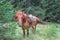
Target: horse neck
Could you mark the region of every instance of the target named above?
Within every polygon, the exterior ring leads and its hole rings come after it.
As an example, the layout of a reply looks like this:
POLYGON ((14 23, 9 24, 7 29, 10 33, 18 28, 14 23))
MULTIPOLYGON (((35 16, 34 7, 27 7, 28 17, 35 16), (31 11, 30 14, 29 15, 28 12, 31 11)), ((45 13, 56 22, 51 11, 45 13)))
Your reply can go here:
POLYGON ((28 22, 28 16, 24 13, 23 12, 23 17, 22 21, 23 23, 28 22))
POLYGON ((23 22, 29 22, 28 17, 27 15, 23 20, 23 22))
POLYGON ((23 23, 25 23, 27 18, 24 16, 24 18, 22 20, 23 23))

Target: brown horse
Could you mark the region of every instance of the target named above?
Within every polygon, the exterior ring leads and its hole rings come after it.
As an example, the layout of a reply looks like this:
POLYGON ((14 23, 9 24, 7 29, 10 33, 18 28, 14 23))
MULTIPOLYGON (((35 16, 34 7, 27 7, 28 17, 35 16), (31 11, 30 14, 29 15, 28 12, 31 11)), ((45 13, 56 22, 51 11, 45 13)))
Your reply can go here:
POLYGON ((32 27, 33 28, 33 32, 35 32, 36 28, 36 26, 39 22, 41 24, 45 24, 43 21, 39 20, 39 18, 35 16, 32 17, 36 20, 34 21, 32 21, 32 19, 28 17, 29 16, 25 14, 25 13, 20 10, 18 10, 17 12, 16 10, 16 14, 15 18, 17 19, 19 26, 22 26, 23 32, 23 36, 25 36, 25 29, 27 32, 27 37, 29 34, 29 28, 32 27))

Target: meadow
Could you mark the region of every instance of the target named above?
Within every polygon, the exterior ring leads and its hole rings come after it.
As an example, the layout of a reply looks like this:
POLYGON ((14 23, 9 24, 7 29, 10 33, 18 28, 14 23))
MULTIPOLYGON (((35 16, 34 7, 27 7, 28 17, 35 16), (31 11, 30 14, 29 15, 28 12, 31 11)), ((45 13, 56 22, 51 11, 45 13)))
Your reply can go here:
POLYGON ((36 26, 36 30, 35 34, 33 34, 32 29, 31 27, 29 30, 29 34, 30 32, 29 37, 27 37, 23 38, 23 33, 22 28, 18 26, 17 22, 9 22, 7 23, 0 23, 0 39, 3 40, 1 39, 6 40, 60 40, 60 24, 51 22, 47 22, 46 21, 47 25, 43 25, 39 24, 36 26))

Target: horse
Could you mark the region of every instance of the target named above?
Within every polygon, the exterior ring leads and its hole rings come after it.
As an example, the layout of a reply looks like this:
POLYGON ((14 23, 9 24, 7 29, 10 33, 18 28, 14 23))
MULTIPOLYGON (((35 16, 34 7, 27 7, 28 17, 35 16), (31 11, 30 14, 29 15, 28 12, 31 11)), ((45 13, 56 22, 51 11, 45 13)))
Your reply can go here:
POLYGON ((33 30, 33 34, 36 30, 36 25, 39 24, 43 24, 44 26, 45 23, 37 17, 36 16, 32 16, 35 20, 34 21, 30 18, 29 18, 27 14, 20 10, 16 11, 14 12, 16 12, 16 16, 13 17, 16 19, 17 19, 19 26, 22 26, 23 34, 24 37, 25 35, 25 29, 27 33, 27 36, 29 36, 29 29, 31 26, 33 30))

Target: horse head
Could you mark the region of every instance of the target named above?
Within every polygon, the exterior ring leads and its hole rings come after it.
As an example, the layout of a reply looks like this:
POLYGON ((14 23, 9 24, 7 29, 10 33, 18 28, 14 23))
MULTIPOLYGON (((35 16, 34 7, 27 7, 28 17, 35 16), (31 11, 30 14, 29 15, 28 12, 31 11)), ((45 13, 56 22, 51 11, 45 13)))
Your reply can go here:
POLYGON ((16 15, 15 18, 17 18, 18 22, 19 25, 22 25, 24 21, 25 22, 26 21, 26 16, 28 16, 24 12, 20 10, 16 11, 16 15), (16 17, 17 16, 17 17, 16 17))

